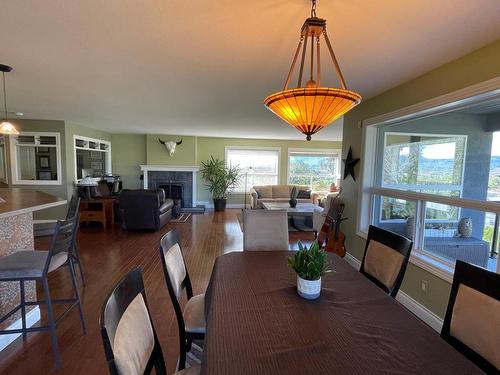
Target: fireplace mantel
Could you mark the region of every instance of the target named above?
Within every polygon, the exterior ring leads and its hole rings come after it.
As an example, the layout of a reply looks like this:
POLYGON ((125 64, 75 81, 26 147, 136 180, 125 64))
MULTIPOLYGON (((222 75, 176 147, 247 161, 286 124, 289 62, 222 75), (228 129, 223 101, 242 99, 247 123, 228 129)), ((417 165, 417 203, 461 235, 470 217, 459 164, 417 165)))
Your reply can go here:
POLYGON ((196 188, 197 184, 196 179, 196 175, 200 168, 199 166, 188 166, 166 165, 140 165, 140 168, 143 173, 143 181, 144 189, 150 188, 149 183, 150 177, 152 172, 188 172, 192 173, 192 207, 196 207, 196 188))

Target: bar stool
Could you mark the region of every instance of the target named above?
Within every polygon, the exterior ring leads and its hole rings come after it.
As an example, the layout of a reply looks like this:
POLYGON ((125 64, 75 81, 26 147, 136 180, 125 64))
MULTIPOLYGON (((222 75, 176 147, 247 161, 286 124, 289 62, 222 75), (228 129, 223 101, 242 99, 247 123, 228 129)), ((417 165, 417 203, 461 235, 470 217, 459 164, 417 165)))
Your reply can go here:
MULTIPOLYGON (((34 231, 34 237, 36 238, 52 236, 54 235, 55 229, 57 222, 51 222, 47 223, 35 223, 33 227, 34 231)), ((66 215, 66 220, 76 215, 79 215, 80 209, 80 197, 73 195, 70 201, 66 215)), ((77 242, 75 238, 73 251, 71 253, 73 260, 73 266, 78 265, 81 279, 84 286, 85 284, 85 279, 82 265, 80 259, 77 242)), ((78 225, 77 228, 78 231, 78 225)))
POLYGON ((60 369, 61 362, 56 331, 56 326, 59 321, 66 316, 73 306, 78 306, 83 333, 86 334, 86 326, 81 305, 80 296, 76 282, 72 253, 74 246, 79 219, 79 215, 74 215, 73 217, 64 221, 58 221, 56 225, 49 251, 36 251, 31 250, 19 251, 7 256, 0 258, 0 282, 15 281, 20 281, 20 291, 21 303, 1 318, 0 323, 12 316, 16 311, 21 310, 22 320, 22 329, 12 329, 0 330, 0 335, 22 333, 24 341, 28 332, 50 331, 52 347, 55 360, 55 368, 60 369), (48 274, 53 271, 66 265, 69 270, 75 297, 68 299, 59 299, 51 300, 48 282, 48 274), (26 328, 26 306, 43 305, 47 306, 48 325, 45 326, 26 328), (45 299, 36 301, 26 301, 24 285, 25 281, 41 281, 43 286, 45 299), (55 320, 52 304, 71 304, 64 313, 55 320))

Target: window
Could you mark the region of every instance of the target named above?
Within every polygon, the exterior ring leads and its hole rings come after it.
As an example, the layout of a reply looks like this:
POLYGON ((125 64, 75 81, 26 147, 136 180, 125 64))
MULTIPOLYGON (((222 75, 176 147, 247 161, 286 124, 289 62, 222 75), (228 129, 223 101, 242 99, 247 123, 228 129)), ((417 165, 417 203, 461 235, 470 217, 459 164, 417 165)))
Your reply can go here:
POLYGON ((279 182, 280 148, 257 148, 235 147, 226 147, 225 152, 226 166, 237 166, 242 169, 242 174, 239 186, 234 190, 237 192, 248 192, 252 186, 267 185, 277 185, 279 182), (245 184, 246 179, 246 188, 244 188, 245 184))
POLYGON ((105 175, 111 173, 111 146, 110 142, 102 140, 89 138, 76 135, 74 137, 75 163, 75 177, 76 181, 88 176, 95 178, 100 178, 105 175))
POLYGON ((21 134, 10 137, 10 146, 11 152, 13 184, 58 185, 62 184, 61 174, 60 133, 22 132, 21 134))
POLYGON ((499 100, 500 95, 490 102, 472 98, 463 99, 455 104, 447 102, 440 107, 435 104, 437 99, 433 99, 432 107, 425 107, 425 103, 418 105, 422 112, 415 111, 416 107, 400 110, 391 119, 391 114, 364 121, 364 142, 358 223, 358 234, 365 235, 371 224, 405 235, 415 242, 410 261, 443 278, 451 281, 454 265, 458 259, 499 272, 498 255, 500 239, 500 120, 500 106, 491 104, 499 100))
POLYGON ((333 182, 338 185, 339 171, 340 151, 336 150, 297 149, 289 149, 288 160, 288 183, 296 185, 308 185, 312 190, 319 191, 329 191, 330 186, 333 182))

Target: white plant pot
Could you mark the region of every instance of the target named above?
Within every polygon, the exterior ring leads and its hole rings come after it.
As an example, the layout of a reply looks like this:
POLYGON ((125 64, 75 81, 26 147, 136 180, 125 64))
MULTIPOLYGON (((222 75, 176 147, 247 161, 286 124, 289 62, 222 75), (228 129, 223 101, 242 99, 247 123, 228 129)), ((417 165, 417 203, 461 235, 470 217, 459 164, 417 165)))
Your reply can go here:
POLYGON ((317 280, 307 280, 297 276, 297 291, 299 295, 303 298, 310 300, 316 299, 320 296, 321 286, 321 278, 317 280))

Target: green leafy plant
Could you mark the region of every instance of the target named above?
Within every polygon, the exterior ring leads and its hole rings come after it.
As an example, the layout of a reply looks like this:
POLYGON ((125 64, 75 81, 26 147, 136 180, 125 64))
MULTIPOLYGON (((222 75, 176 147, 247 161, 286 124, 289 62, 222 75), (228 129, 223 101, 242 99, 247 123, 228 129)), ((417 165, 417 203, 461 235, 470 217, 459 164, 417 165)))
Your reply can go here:
POLYGON ((201 162, 201 170, 202 178, 206 181, 205 185, 211 193, 214 199, 227 199, 229 193, 233 191, 238 184, 240 179, 241 171, 239 167, 226 167, 224 160, 217 159, 212 156, 207 162, 201 162))
POLYGON ((288 258, 288 264, 302 279, 309 280, 319 280, 325 273, 332 272, 330 265, 327 261, 327 256, 325 251, 321 249, 317 241, 313 242, 309 249, 299 241, 298 245, 300 249, 294 255, 288 258))

